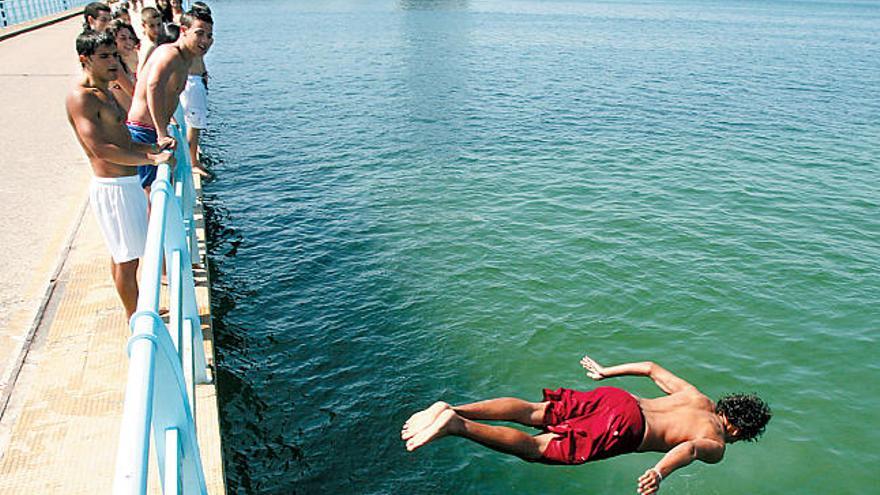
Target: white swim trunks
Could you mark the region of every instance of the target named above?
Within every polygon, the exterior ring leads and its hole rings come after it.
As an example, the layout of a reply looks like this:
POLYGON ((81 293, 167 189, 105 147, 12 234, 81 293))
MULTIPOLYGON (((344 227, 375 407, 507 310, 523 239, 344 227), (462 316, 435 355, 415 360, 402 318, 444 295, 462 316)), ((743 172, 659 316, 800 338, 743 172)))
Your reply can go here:
POLYGON ((187 82, 185 88, 180 97, 181 106, 183 106, 186 124, 190 127, 198 129, 202 129, 206 128, 207 122, 207 91, 202 76, 198 75, 188 75, 187 82))
POLYGON ((135 174, 131 176, 112 178, 93 177, 90 186, 90 203, 114 262, 118 264, 140 258, 144 254, 148 222, 146 196, 140 184, 139 176, 135 174))

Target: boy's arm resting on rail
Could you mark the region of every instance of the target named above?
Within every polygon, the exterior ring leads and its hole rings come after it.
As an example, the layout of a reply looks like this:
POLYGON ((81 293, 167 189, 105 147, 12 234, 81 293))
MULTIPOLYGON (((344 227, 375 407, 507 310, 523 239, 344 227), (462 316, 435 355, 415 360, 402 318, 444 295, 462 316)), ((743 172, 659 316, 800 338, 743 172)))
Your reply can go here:
POLYGON ((173 138, 169 137, 159 138, 157 143, 146 143, 132 142, 132 148, 133 150, 147 154, 156 154, 166 150, 170 150, 175 149, 176 143, 173 138))
POLYGON ((169 157, 167 153, 152 153, 140 152, 128 147, 111 142, 106 136, 97 108, 101 107, 101 103, 95 95, 87 92, 78 92, 69 97, 67 103, 68 113, 76 132, 84 146, 98 159, 121 165, 136 166, 151 163, 157 164, 167 161, 169 157))
POLYGON ((638 493, 642 495, 651 495, 659 489, 660 483, 676 470, 686 466, 696 460, 712 464, 719 462, 723 457, 725 448, 723 444, 714 440, 706 439, 697 439, 684 442, 669 450, 659 462, 653 467, 648 469, 638 480, 638 493))
POLYGON ((581 365, 586 369, 589 377, 595 380, 599 380, 616 376, 649 376, 661 390, 668 394, 676 393, 690 388, 696 390, 694 386, 655 363, 650 361, 629 363, 608 367, 602 366, 587 355, 581 361, 581 365))

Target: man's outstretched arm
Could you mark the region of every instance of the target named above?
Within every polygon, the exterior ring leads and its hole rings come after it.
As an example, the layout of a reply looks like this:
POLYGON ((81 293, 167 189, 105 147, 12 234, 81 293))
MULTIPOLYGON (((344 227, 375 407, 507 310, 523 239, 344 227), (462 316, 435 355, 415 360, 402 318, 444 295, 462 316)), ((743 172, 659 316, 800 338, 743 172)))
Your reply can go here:
POLYGON ((698 439, 681 443, 667 452, 661 460, 653 467, 647 470, 638 480, 638 493, 642 495, 652 495, 659 489, 661 481, 666 478, 674 471, 690 464, 695 460, 713 464, 719 462, 724 454, 724 446, 717 441, 706 439, 698 439))
POLYGON ((668 394, 676 393, 690 388, 696 390, 694 386, 655 363, 650 361, 629 363, 608 367, 602 366, 588 356, 583 357, 580 364, 587 370, 587 375, 594 380, 600 380, 616 376, 649 376, 661 390, 668 394))

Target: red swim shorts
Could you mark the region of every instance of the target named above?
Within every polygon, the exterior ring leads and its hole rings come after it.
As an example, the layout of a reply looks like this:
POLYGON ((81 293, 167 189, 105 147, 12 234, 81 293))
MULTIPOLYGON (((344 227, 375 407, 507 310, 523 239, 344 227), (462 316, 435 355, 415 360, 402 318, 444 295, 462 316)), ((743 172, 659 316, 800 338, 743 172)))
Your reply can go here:
POLYGON ((573 465, 607 458, 636 451, 643 439, 645 429, 644 418, 636 398, 624 390, 612 387, 601 387, 588 392, 561 388, 554 391, 544 389, 544 401, 550 402, 545 414, 544 429, 557 435, 548 445, 538 462, 573 465))

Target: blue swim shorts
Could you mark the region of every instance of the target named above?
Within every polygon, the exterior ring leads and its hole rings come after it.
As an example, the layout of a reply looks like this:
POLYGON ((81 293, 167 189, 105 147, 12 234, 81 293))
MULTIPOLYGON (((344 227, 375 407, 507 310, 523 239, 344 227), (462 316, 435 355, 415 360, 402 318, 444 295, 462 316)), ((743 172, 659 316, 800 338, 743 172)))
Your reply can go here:
MULTIPOLYGON (((151 126, 137 122, 133 122, 127 121, 126 125, 130 133, 133 142, 151 144, 157 143, 158 136, 155 129, 151 126)), ((142 188, 150 187, 156 176, 158 168, 154 165, 140 165, 136 168, 140 179, 140 183, 142 188)))

